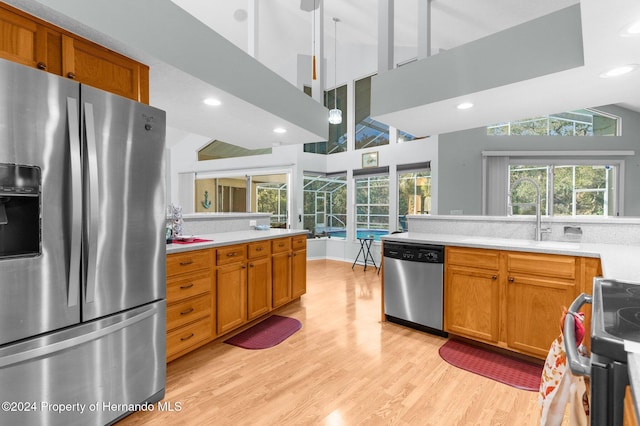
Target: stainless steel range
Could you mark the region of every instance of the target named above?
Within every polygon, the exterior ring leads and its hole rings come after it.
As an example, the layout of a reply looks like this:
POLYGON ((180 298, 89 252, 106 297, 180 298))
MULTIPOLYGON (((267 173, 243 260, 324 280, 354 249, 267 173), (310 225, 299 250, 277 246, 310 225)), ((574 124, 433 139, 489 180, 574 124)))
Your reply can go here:
MULTIPOLYGON (((592 303, 591 338, 591 358, 579 356, 574 345, 567 345, 567 360, 573 374, 589 376, 591 381, 591 425, 623 425, 623 418, 625 389, 629 382, 627 355, 624 346, 624 340, 640 342, 640 285, 612 280, 595 278, 592 297, 582 293, 572 304, 568 311, 575 313, 585 304, 592 303)), ((567 341, 574 341, 574 316, 568 315, 563 329, 567 341)))

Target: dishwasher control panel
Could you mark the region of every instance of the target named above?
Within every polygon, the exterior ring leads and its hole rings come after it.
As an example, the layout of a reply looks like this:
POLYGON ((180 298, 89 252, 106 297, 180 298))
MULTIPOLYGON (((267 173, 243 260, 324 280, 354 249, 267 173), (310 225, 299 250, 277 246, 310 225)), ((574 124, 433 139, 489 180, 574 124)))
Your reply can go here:
POLYGON ((432 263, 444 263, 444 247, 442 246, 415 244, 384 243, 384 257, 408 261, 432 263))

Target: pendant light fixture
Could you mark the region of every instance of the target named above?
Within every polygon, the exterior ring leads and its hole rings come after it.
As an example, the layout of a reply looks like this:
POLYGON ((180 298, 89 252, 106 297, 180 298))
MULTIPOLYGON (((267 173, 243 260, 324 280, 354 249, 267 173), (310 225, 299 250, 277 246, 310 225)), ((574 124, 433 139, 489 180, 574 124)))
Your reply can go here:
POLYGON ((342 111, 337 108, 337 24, 340 20, 335 17, 333 18, 334 24, 334 108, 329 111, 329 124, 342 124, 342 111))

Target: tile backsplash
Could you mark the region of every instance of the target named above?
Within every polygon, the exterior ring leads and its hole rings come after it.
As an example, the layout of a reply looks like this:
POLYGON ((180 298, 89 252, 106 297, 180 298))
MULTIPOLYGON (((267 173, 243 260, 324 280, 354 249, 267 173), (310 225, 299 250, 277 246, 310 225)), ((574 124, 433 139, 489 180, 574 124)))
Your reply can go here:
POLYGON ((197 214, 185 214, 183 217, 183 235, 200 235, 249 230, 255 227, 251 224, 255 221, 255 225, 264 225, 269 226, 270 222, 270 214, 266 213, 205 213, 197 214))

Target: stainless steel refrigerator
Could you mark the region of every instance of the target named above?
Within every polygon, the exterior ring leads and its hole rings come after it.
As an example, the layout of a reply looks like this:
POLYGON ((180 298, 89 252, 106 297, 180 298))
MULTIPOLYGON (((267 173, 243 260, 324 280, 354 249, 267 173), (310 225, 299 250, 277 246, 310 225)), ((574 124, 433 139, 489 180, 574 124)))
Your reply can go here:
POLYGON ((165 194, 164 177, 165 115, 163 111, 28 67, 0 60, 0 403, 0 425, 105 425, 135 409, 149 409, 147 404, 163 399, 166 375, 165 350, 165 194))

